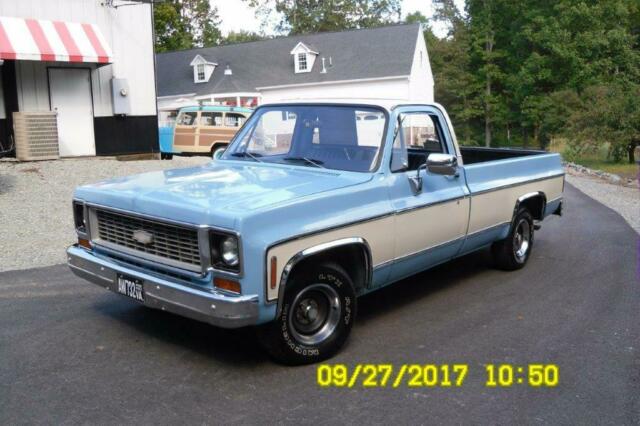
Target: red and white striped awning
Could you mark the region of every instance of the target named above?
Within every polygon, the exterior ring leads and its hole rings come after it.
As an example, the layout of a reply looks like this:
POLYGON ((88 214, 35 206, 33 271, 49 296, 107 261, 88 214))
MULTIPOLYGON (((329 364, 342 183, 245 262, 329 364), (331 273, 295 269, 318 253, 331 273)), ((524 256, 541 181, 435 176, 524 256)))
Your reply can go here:
POLYGON ((0 17, 0 59, 15 60, 109 63, 113 62, 113 55, 110 48, 98 27, 92 24, 17 18, 11 17, 0 17))

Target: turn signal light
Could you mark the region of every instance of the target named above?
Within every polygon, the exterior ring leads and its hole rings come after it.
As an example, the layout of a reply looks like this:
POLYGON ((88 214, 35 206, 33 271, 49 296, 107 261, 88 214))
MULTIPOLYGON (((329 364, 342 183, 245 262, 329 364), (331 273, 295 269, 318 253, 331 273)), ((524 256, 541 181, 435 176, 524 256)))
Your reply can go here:
POLYGON ((89 240, 80 238, 78 240, 78 245, 87 249, 91 249, 91 246, 89 240))
POLYGON ((219 277, 214 277, 214 287, 239 294, 241 293, 241 286, 239 282, 219 277))

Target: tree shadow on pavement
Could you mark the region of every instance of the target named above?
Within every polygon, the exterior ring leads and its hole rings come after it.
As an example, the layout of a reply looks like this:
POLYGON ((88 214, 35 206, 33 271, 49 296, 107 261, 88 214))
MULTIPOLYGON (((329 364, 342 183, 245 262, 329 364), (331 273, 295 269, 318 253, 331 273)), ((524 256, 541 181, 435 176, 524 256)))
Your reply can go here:
POLYGON ((115 304, 111 297, 110 300, 96 304, 96 309, 102 313, 132 328, 137 332, 146 336, 158 339, 173 346, 193 351, 222 363, 229 364, 239 367, 251 367, 258 363, 267 362, 269 358, 259 345, 254 329, 249 327, 237 329, 224 329, 159 310, 143 307, 125 300, 115 304))
POLYGON ((404 279, 361 297, 358 301, 358 319, 360 323, 392 311, 403 309, 405 305, 412 303, 419 299, 423 299, 440 290, 457 285, 466 278, 476 275, 482 271, 491 270, 492 266, 491 252, 485 249, 458 258, 404 279))
MULTIPOLYGON (((95 306, 99 312, 124 324, 141 334, 158 339, 168 344, 193 351, 219 362, 241 368, 251 368, 258 364, 271 361, 258 342, 254 328, 249 327, 238 329, 223 329, 166 312, 140 306, 126 300, 115 301, 113 297, 99 302, 95 306)), ((491 268, 490 255, 486 250, 471 254, 410 277, 360 298, 359 303, 357 325, 367 328, 366 321, 402 308, 406 305, 429 296, 442 289, 456 285, 460 280, 491 268)))

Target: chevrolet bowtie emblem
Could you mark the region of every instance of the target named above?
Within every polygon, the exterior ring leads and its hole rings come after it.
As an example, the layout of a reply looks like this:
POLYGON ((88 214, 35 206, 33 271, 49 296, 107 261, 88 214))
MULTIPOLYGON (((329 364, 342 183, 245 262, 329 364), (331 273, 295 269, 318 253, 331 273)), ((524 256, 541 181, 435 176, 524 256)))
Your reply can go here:
POLYGON ((143 230, 135 230, 132 235, 133 239, 141 244, 146 245, 152 244, 154 240, 154 238, 153 234, 143 230))

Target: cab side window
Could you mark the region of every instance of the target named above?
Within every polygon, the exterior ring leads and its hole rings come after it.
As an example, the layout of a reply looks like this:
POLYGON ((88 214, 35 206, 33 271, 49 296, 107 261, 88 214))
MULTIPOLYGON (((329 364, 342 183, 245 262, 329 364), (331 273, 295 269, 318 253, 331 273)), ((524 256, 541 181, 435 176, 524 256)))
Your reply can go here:
POLYGON ((399 118, 397 131, 392 150, 391 167, 392 172, 408 171, 415 170, 426 161, 426 156, 432 153, 446 153, 447 151, 437 117, 426 113, 406 113, 400 115, 399 118))

